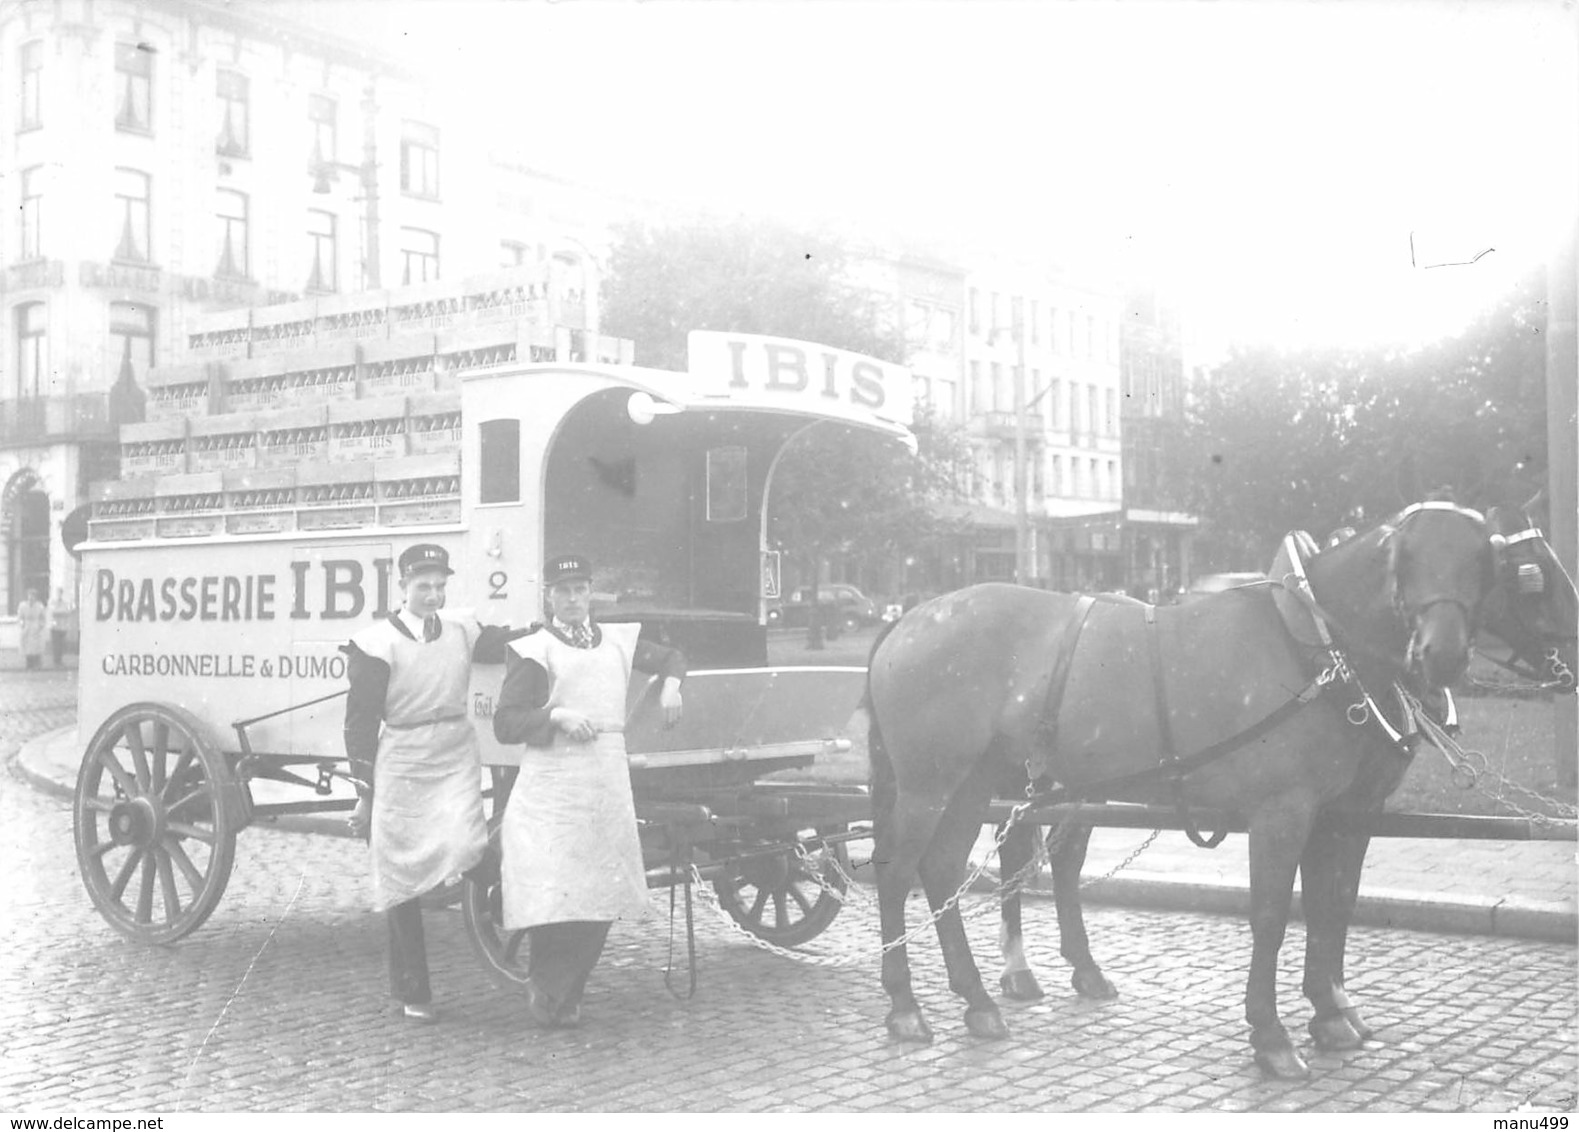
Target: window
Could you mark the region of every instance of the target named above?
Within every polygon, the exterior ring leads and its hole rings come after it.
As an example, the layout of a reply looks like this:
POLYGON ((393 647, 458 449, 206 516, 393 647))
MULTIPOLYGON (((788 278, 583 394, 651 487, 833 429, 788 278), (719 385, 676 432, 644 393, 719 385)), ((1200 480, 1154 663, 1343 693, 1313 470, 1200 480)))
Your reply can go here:
POLYGON ((1030 339, 1032 343, 1038 343, 1040 339, 1039 317, 1040 319, 1039 301, 1032 299, 1030 303, 1030 339))
POLYGON ((34 167, 22 171, 21 180, 20 242, 19 246, 20 258, 24 260, 42 257, 41 230, 41 199, 42 167, 34 167))
POLYGON ((18 130, 35 129, 41 127, 41 76, 43 56, 43 44, 40 40, 21 45, 20 52, 19 69, 20 77, 18 130))
POLYGON ((1054 378, 1051 383, 1051 391, 1048 396, 1049 414, 1049 427, 1054 429, 1061 428, 1060 411, 1060 402, 1062 395, 1062 383, 1060 379, 1054 378))
POLYGON ((1049 313, 1049 343, 1055 354, 1063 352, 1059 332, 1060 312, 1058 308, 1051 307, 1049 313))
POLYGON ((310 271, 306 286, 308 291, 331 292, 337 290, 337 274, 336 215, 324 210, 308 209, 308 234, 310 271))
POLYGON ((1087 402, 1088 418, 1088 432, 1095 437, 1099 432, 1099 425, 1100 403, 1097 393, 1097 388, 1095 384, 1090 384, 1088 388, 1087 402))
POLYGON ((439 276, 439 238, 436 233, 414 228, 401 228, 402 285, 438 280, 439 276))
POLYGON ((1099 479, 1099 463, 1097 459, 1091 457, 1088 461, 1088 470, 1087 487, 1089 495, 1093 498, 1101 497, 1101 489, 1099 479))
POLYGON ((16 386, 15 394, 18 399, 40 396, 44 390, 48 369, 46 308, 43 302, 21 304, 15 308, 15 334, 17 345, 16 386))
POLYGON ((115 193, 120 220, 120 231, 113 255, 113 259, 146 264, 150 259, 150 178, 139 171, 127 168, 116 168, 115 193))
POLYGON ((1003 369, 1001 364, 997 362, 991 362, 991 392, 992 400, 991 409, 1001 411, 1008 405, 1003 383, 1003 369))
POLYGON ((313 140, 309 163, 314 166, 337 162, 337 101, 323 95, 310 95, 308 107, 313 140))
POLYGON ((219 245, 219 255, 215 271, 217 276, 247 279, 249 268, 248 216, 248 196, 238 191, 221 188, 216 191, 217 241, 219 245))
POLYGON ((1095 343, 1097 333, 1095 316, 1087 315, 1086 320, 1085 357, 1095 357, 1097 352, 1095 343))
POLYGON ((1001 304, 1001 294, 995 291, 991 293, 990 308, 990 331, 995 332, 1002 326, 1001 304))
POLYGON ((973 360, 969 363, 970 379, 969 393, 970 397, 970 404, 968 412, 972 415, 984 412, 983 393, 981 381, 981 369, 979 361, 973 360))
POLYGON ((1068 418, 1068 426, 1073 438, 1078 436, 1079 428, 1078 397, 1079 393, 1079 385, 1075 382, 1071 381, 1069 385, 1068 418))
POLYGON ((221 69, 217 74, 216 92, 219 100, 220 116, 216 152, 228 156, 245 157, 249 152, 249 80, 246 76, 221 69))
POLYGON ((1109 460, 1107 463, 1107 480, 1112 498, 1118 498, 1120 494, 1120 483, 1117 471, 1117 465, 1115 461, 1109 460))
POLYGON ((501 241, 500 265, 505 268, 523 266, 528 263, 529 249, 526 244, 515 241, 501 241))
POLYGON ((1105 391, 1105 431, 1110 436, 1117 435, 1116 418, 1116 392, 1110 388, 1105 391))
POLYGON ((980 333, 979 299, 979 292, 977 288, 970 288, 968 296, 968 331, 974 335, 980 333))
POLYGON ((118 42, 116 46, 116 91, 117 105, 115 123, 118 129, 145 132, 152 130, 151 113, 151 77, 153 56, 151 48, 145 45, 118 42))
POLYGON ((498 419, 482 422, 480 426, 480 456, 479 503, 518 503, 520 499, 520 421, 516 419, 498 419))
POLYGON ((154 364, 157 309, 143 304, 115 302, 111 306, 110 339, 111 360, 118 375, 130 369, 132 379, 140 383, 145 380, 149 369, 154 364))
POLYGON ((401 190, 408 195, 431 198, 437 198, 439 194, 438 161, 438 131, 435 127, 408 121, 403 124, 400 158, 401 190))
POLYGON ((940 352, 948 352, 953 349, 956 335, 956 312, 950 309, 937 308, 932 311, 930 326, 930 335, 934 349, 940 352))
POLYGON ((1060 497, 1064 494, 1063 471, 1063 456, 1055 454, 1052 458, 1051 481, 1051 494, 1055 497, 1060 497))

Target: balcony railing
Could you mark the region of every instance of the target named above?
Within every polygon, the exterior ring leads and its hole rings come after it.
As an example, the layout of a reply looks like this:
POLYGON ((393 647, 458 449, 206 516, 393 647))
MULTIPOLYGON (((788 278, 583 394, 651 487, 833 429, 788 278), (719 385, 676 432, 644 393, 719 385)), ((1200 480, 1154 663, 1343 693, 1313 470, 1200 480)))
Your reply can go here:
POLYGON ((0 401, 0 447, 29 446, 61 440, 114 439, 118 431, 109 416, 109 398, 107 393, 84 394, 0 401))

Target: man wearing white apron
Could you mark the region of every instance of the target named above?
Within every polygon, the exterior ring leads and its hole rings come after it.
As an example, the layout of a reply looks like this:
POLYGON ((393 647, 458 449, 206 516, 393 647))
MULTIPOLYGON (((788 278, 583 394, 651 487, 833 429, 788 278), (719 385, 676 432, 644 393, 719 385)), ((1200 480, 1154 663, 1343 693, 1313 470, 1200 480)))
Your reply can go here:
POLYGON ((527 743, 501 826, 503 926, 509 930, 529 929, 528 1013, 540 1026, 578 1025, 582 993, 615 918, 643 918, 647 910, 647 889, 623 737, 627 691, 632 667, 662 677, 660 703, 667 725, 679 720, 685 663, 679 651, 639 640, 639 624, 599 625, 590 619, 591 569, 584 556, 569 555, 551 559, 544 570, 552 619, 542 630, 512 643, 507 674, 493 718, 495 736, 503 743, 527 743))
POLYGON ((390 989, 404 1018, 417 1022, 434 1023, 419 898, 466 872, 485 868, 486 829, 480 779, 480 752, 467 706, 472 661, 502 662, 509 629, 480 626, 473 617, 442 612, 449 569, 447 552, 436 544, 418 544, 401 553, 398 562, 403 608, 357 633, 346 647, 349 686, 344 739, 359 797, 350 828, 370 840, 374 911, 388 911, 390 989))

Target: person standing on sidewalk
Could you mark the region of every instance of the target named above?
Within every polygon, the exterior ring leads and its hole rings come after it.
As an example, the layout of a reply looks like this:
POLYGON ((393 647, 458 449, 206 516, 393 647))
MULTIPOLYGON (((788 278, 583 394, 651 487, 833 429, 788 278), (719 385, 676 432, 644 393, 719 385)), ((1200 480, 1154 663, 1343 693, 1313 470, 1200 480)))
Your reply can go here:
POLYGON ((494 734, 501 742, 526 744, 501 826, 503 926, 509 930, 529 929, 528 1013, 540 1026, 577 1026, 582 995, 615 918, 641 918, 647 911, 646 879, 636 822, 623 734, 628 686, 633 667, 661 676, 660 704, 667 726, 680 719, 685 662, 679 651, 639 640, 638 624, 599 625, 590 616, 592 568, 583 556, 567 555, 550 560, 545 571, 551 619, 542 630, 512 644, 509 665, 494 717, 494 734))
POLYGON ((37 589, 29 588, 17 612, 21 634, 20 645, 27 670, 38 670, 41 666, 46 632, 47 612, 45 605, 40 601, 37 589))
POLYGON ((54 598, 48 608, 50 640, 53 663, 56 668, 62 667, 69 639, 75 632, 76 609, 74 605, 68 601, 62 588, 57 588, 54 598))
POLYGON ((410 546, 397 560, 403 608, 359 632, 346 647, 349 683, 344 732, 346 750, 360 798, 349 822, 353 832, 370 840, 374 911, 388 912, 390 989, 404 1018, 426 1024, 438 1020, 432 1002, 419 898, 466 873, 482 878, 490 868, 481 784, 480 750, 467 708, 472 661, 502 662, 510 629, 482 626, 472 617, 442 612, 450 569, 446 550, 432 543, 410 546))

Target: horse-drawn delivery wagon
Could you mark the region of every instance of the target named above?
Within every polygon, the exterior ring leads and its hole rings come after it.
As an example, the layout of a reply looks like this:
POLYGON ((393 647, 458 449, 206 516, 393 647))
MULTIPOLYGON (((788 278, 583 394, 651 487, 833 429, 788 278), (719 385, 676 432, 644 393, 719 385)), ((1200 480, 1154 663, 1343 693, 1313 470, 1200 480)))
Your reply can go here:
MULTIPOLYGON (((777 593, 777 559, 765 549, 766 504, 782 450, 803 429, 843 425, 909 444, 909 371, 840 351, 745 335, 694 334, 690 373, 536 360, 539 348, 509 344, 462 358, 469 368, 413 363, 429 379, 413 392, 392 394, 381 364, 297 362, 303 387, 293 390, 289 363, 246 362, 280 383, 279 405, 231 408, 222 373, 162 426, 184 439, 177 466, 96 486, 83 567, 79 734, 85 748, 75 798, 76 850, 86 888, 108 923, 137 941, 172 942, 197 929, 221 901, 239 832, 258 819, 350 807, 343 751, 344 642, 399 601, 390 566, 410 543, 441 543, 456 566, 449 599, 487 624, 523 626, 542 617, 541 563, 575 549, 599 562, 600 619, 641 623, 643 632, 682 648, 690 662, 684 719, 672 730, 661 726, 654 689, 632 687, 627 741, 654 884, 689 878, 697 864, 742 925, 777 943, 796 943, 822 930, 839 907, 828 880, 806 874, 823 855, 842 851, 814 838, 831 820, 796 803, 795 792, 754 790, 762 775, 806 765, 835 743, 863 693, 864 668, 768 668, 765 601, 777 593), (318 401, 321 371, 342 375, 334 402, 318 401), (274 800, 285 785, 309 794, 305 800, 274 800)), ((507 783, 516 752, 494 741, 490 721, 503 667, 478 665, 468 704, 495 786, 507 783)), ((512 977, 505 945, 480 920, 472 925, 500 977, 512 977)))

